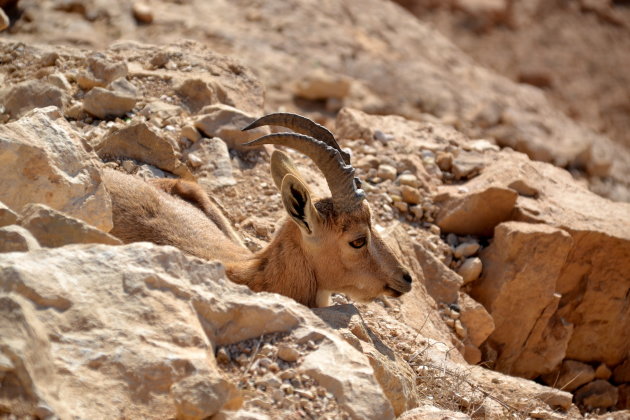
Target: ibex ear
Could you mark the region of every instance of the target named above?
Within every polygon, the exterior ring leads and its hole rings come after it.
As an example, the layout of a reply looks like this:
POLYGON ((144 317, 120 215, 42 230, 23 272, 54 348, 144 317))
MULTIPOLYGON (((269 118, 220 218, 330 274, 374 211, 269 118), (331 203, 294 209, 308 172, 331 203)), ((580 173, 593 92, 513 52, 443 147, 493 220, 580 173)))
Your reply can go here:
POLYGON ((317 229, 321 223, 319 214, 312 203, 310 191, 299 178, 292 174, 286 174, 283 179, 280 188, 283 204, 288 214, 306 235, 312 235, 317 229))
POLYGON ((291 159, 287 154, 279 150, 274 150, 271 157, 270 161, 271 165, 271 173, 274 183, 279 190, 281 190, 282 182, 286 174, 292 174, 299 178, 300 176, 299 172, 291 159))

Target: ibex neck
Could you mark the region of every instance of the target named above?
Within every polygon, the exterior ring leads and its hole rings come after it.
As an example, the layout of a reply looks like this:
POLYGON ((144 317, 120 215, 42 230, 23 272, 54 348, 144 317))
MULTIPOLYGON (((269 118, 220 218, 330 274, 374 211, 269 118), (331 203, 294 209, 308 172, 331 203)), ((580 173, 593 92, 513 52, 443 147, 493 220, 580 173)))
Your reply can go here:
POLYGON ((247 260, 230 263, 226 264, 228 277, 234 282, 246 285, 255 291, 265 291, 278 293, 292 298, 300 303, 310 307, 316 306, 317 281, 314 270, 304 252, 301 234, 298 227, 292 221, 285 221, 268 246, 247 260))

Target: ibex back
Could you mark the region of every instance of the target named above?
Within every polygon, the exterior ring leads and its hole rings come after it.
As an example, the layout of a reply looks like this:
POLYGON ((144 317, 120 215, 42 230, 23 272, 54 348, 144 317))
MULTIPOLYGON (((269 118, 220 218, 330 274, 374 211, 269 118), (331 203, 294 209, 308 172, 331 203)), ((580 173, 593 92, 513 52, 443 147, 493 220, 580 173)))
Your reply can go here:
POLYGON ((178 180, 156 180, 148 182, 110 170, 106 171, 105 182, 113 201, 114 227, 111 233, 126 242, 145 241, 177 247, 189 254, 211 260, 219 260, 225 264, 228 277, 234 282, 247 285, 253 290, 280 293, 310 307, 328 305, 331 292, 341 292, 363 302, 384 295, 398 297, 410 290, 412 278, 392 251, 373 228, 370 208, 350 163, 349 155, 342 150, 328 130, 308 119, 294 114, 279 113, 264 116, 244 129, 249 129, 265 125, 278 125, 290 128, 296 132, 271 134, 252 141, 247 145, 275 144, 293 148, 310 157, 324 174, 331 193, 329 198, 315 199, 291 160, 285 153, 275 150, 271 158, 271 173, 275 184, 280 191, 284 207, 288 215, 267 247, 253 254, 243 246, 225 218, 197 184, 178 180))

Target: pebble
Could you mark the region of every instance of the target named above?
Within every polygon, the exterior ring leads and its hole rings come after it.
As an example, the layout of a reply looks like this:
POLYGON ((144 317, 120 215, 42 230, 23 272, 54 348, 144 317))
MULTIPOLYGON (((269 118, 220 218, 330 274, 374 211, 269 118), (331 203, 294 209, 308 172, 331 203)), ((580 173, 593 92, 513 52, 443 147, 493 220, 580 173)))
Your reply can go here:
POLYGON ((466 330, 463 326, 460 320, 455 320, 454 324, 454 328, 457 335, 461 338, 465 338, 466 336, 466 330))
POLYGON ((132 12, 134 17, 139 23, 148 24, 152 23, 154 18, 152 8, 144 2, 138 1, 133 4, 132 8, 132 12))
POLYGON ((396 201, 395 203, 394 201, 394 207, 398 209, 400 212, 405 213, 408 211, 409 207, 409 205, 405 202, 400 201, 396 201))
POLYGON ((420 206, 411 206, 410 205, 409 210, 412 215, 413 213, 414 219, 418 220, 422 219, 424 213, 422 207, 420 206))
POLYGON ((482 261, 477 257, 472 258, 467 258, 459 268, 457 272, 463 279, 463 283, 466 284, 473 282, 478 279, 481 274, 483 267, 482 261))
POLYGON ((218 363, 228 364, 231 360, 230 356, 226 349, 224 347, 220 347, 222 348, 219 348, 216 355, 216 359, 218 363))
POLYGON ((453 253, 456 258, 466 258, 475 255, 478 251, 480 247, 479 243, 473 242, 466 242, 459 245, 454 249, 453 253))
POLYGON ((393 181, 396 179, 397 171, 393 166, 385 164, 383 164, 378 167, 377 174, 378 177, 385 180, 389 180, 393 181))
POLYGON ((457 236, 453 233, 449 233, 446 238, 446 241, 448 245, 452 247, 456 247, 458 244, 459 240, 457 236))
POLYGON ((284 393, 288 395, 292 395, 294 392, 294 387, 290 384, 283 384, 280 386, 280 390, 284 392, 284 393))
POLYGON ((415 175, 406 173, 408 174, 403 174, 399 176, 398 181, 400 185, 406 185, 415 188, 419 188, 422 184, 418 178, 415 175))
POLYGON ((435 159, 436 163, 441 170, 444 171, 448 171, 451 169, 453 162, 453 156, 451 153, 445 152, 438 152, 438 153, 435 159))
POLYGON ((304 390, 298 389, 294 391, 296 392, 295 393, 301 397, 310 399, 311 400, 315 399, 315 395, 310 391, 308 390, 304 390))
POLYGON ((296 372, 294 369, 287 369, 280 373, 280 378, 284 380, 287 380, 295 378, 297 373, 296 372))
POLYGON ((10 24, 10 21, 8 17, 4 11, 0 8, 0 31, 2 31, 8 28, 10 24))
POLYGON ((194 142, 198 141, 201 137, 201 135, 197 129, 192 125, 185 125, 181 130, 181 135, 186 138, 193 142, 194 142))
POLYGON ((607 364, 602 363, 596 368, 595 373, 595 377, 598 379, 602 379, 607 380, 611 377, 612 373, 612 371, 605 365, 607 364))
POLYGON ((287 345, 279 345, 277 354, 280 359, 287 362, 296 362, 300 355, 299 351, 296 349, 287 345))
POLYGON ((390 134, 385 133, 380 130, 375 130, 373 134, 374 139, 383 143, 387 143, 393 140, 394 140, 394 136, 390 134))
POLYGON ((401 185, 401 193, 403 201, 409 204, 419 204, 421 201, 422 195, 421 197, 420 191, 416 188, 406 185, 401 185))

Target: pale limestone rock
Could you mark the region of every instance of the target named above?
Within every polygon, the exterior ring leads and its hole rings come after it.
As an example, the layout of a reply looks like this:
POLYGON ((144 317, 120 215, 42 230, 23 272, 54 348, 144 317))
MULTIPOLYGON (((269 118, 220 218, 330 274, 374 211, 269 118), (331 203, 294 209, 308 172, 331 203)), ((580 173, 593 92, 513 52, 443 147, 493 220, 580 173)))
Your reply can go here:
POLYGON ((82 89, 89 90, 95 87, 105 87, 113 81, 122 77, 126 77, 128 73, 127 63, 123 60, 110 60, 100 54, 96 54, 88 58, 88 69, 77 76, 77 82, 82 89))
POLYGON ((97 157, 93 154, 86 152, 73 130, 60 115, 57 109, 51 107, 33 111, 15 122, 0 126, 0 200, 14 210, 18 210, 28 203, 39 202, 84 221, 106 232, 112 228, 111 202, 101 181, 101 173, 96 164, 97 157))
POLYGON ((573 329, 555 314, 561 297, 556 293, 556 280, 573 244, 569 234, 562 230, 541 224, 530 224, 519 222, 507 222, 497 226, 492 244, 481 252, 481 258, 484 263, 484 275, 472 285, 471 296, 486 307, 494 320, 496 328, 488 340, 491 346, 500 350, 496 365, 498 370, 530 378, 549 372, 565 357, 567 345, 573 329))
POLYGON ((224 141, 216 137, 212 138, 202 138, 184 152, 184 156, 195 168, 195 173, 199 178, 199 182, 210 185, 214 187, 222 187, 237 184, 233 176, 233 171, 228 148, 224 141))
POLYGON ((609 380, 612 375, 612 371, 603 363, 601 363, 595 370, 595 377, 596 379, 600 379, 609 380))
POLYGON ((495 329, 495 324, 493 319, 484 307, 465 293, 460 292, 458 302, 460 309, 460 320, 467 330, 469 340, 474 346, 479 347, 495 329))
POLYGON ((270 132, 268 127, 261 127, 246 131, 241 130, 255 120, 254 116, 243 111, 227 105, 220 104, 204 107, 199 113, 200 115, 195 122, 195 127, 204 134, 209 137, 218 137, 225 141, 229 148, 234 149, 243 149, 242 144, 267 134, 270 132))
POLYGON ((456 258, 467 258, 472 256, 476 254, 479 250, 480 246, 478 242, 465 242, 458 245, 453 251, 453 256, 456 258))
POLYGON ((121 241, 109 234, 89 225, 81 220, 75 218, 57 211, 43 204, 29 204, 22 209, 19 221, 20 225, 28 230, 37 240, 41 246, 48 247, 58 247, 70 244, 89 243, 96 243, 112 245, 122 245, 121 241))
POLYGON ((367 356, 374 371, 375 376, 393 407, 395 415, 399 415, 403 412, 417 406, 417 393, 414 375, 407 363, 398 356, 377 337, 363 322, 357 308, 352 305, 338 305, 330 307, 312 310, 331 327, 338 331, 349 343, 367 356))
POLYGON ((132 6, 132 12, 133 16, 139 23, 146 24, 151 24, 154 18, 153 11, 150 5, 144 2, 140 1, 135 1, 132 6))
POLYGON ((467 258, 459 268, 458 267, 457 273, 462 277, 464 285, 471 283, 477 280, 481 274, 483 269, 483 264, 480 258, 475 257, 473 258, 467 258))
POLYGON ((584 406, 588 409, 591 410, 595 408, 608 408, 616 405, 619 397, 617 388, 605 380, 598 379, 585 385, 575 392, 575 399, 577 404, 584 406))
POLYGON ((424 273, 424 283, 427 291, 436 302, 449 303, 455 303, 459 290, 463 284, 463 278, 451 270, 438 258, 431 252, 425 243, 418 242, 414 244, 414 254, 424 273))
POLYGON ((287 362, 296 362, 300 355, 299 351, 293 347, 286 345, 282 345, 278 347, 278 352, 277 354, 279 358, 287 362))
POLYGON ((68 98, 64 91, 54 85, 37 80, 29 80, 12 86, 0 97, 0 101, 4 106, 6 111, 11 117, 15 119, 19 118, 35 108, 44 108, 50 106, 54 106, 60 109, 64 108, 68 102, 68 98))
POLYGON ((342 99, 349 95, 352 80, 345 76, 331 74, 323 71, 320 67, 305 76, 295 83, 293 92, 296 96, 307 99, 314 100, 320 100, 332 98, 338 99, 342 99))
POLYGON ((397 173, 396 168, 390 165, 386 164, 380 164, 377 171, 377 176, 385 180, 389 180, 394 181, 396 178, 397 173))
POLYGON ((411 174, 403 174, 398 177, 398 181, 400 185, 407 185, 414 188, 419 188, 422 184, 422 183, 415 175, 411 174))
POLYGON ((39 249, 40 247, 35 237, 27 230, 20 226, 14 225, 7 225, 9 226, 0 227, 0 252, 24 252, 32 250, 39 249))
POLYGON ((469 420, 472 418, 465 413, 442 409, 432 405, 427 404, 410 410, 405 412, 400 416, 399 415, 398 420, 469 420))
POLYGON ((113 131, 108 134, 95 146, 95 150, 100 157, 125 157, 130 158, 148 163, 166 171, 171 172, 185 179, 192 179, 193 177, 188 168, 179 160, 173 147, 169 141, 157 133, 145 123, 138 122, 113 131))
POLYGON ((173 417, 177 412, 182 418, 202 418, 220 409, 236 410, 241 399, 216 371, 213 348, 276 332, 287 333, 294 342, 318 341, 316 347, 305 359, 301 370, 319 382, 353 418, 393 418, 393 411, 374 377, 374 372, 365 357, 339 338, 306 308, 287 298, 274 294, 256 293, 227 281, 222 265, 188 257, 174 248, 144 243, 123 246, 79 245, 0 255, 0 316, 8 319, 0 324, 0 348, 10 352, 10 363, 4 363, 5 378, 12 378, 10 394, 17 397, 3 403, 10 411, 33 415, 44 405, 50 408, 50 415, 67 418, 69 413, 84 418, 109 418, 124 415, 132 418, 143 417, 148 412, 159 418, 173 417))
POLYGON ((0 227, 2 227, 13 224, 17 221, 18 215, 3 203, 0 200, 0 227))
POLYGON ((420 191, 416 188, 406 185, 402 185, 401 190, 402 198, 406 203, 414 205, 421 203, 422 197, 420 191))
POLYGON ((98 118, 103 119, 109 116, 116 117, 122 116, 133 109, 137 101, 137 92, 135 87, 124 78, 120 78, 108 85, 107 89, 100 87, 94 87, 84 96, 83 107, 84 111, 98 118))
POLYGON ((572 360, 564 360, 559 368, 548 374, 542 376, 543 381, 550 386, 571 392, 574 391, 581 386, 594 380, 596 376, 593 368, 588 364, 572 360))

